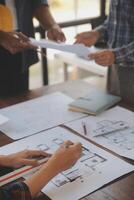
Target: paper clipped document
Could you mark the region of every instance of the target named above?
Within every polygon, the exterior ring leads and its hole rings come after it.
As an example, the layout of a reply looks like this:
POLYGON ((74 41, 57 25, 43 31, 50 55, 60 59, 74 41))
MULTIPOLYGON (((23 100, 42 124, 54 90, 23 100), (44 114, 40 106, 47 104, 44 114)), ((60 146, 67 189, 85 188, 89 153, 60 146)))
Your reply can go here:
POLYGON ((115 107, 97 116, 88 116, 88 117, 65 124, 65 126, 66 126, 74 130, 88 138, 103 146, 120 155, 121 156, 134 160, 134 113, 128 110, 118 106, 115 107))
POLYGON ((81 57, 83 57, 87 59, 88 58, 89 60, 88 56, 90 53, 95 51, 94 49, 86 47, 85 45, 81 44, 71 44, 73 45, 62 43, 58 43, 50 40, 44 39, 37 40, 33 38, 30 38, 31 44, 37 46, 41 47, 42 48, 48 48, 62 51, 66 52, 73 53, 81 57))
POLYGON ((2 109, 1 110, 1 114, 3 114, 8 117, 10 121, 0 127, 0 130, 6 134, 6 135, 15 140, 21 138, 31 135, 46 129, 51 128, 60 124, 62 124, 65 122, 73 120, 83 116, 85 115, 81 114, 75 113, 68 111, 68 105, 72 100, 73 99, 67 96, 62 93, 57 92, 52 94, 41 97, 21 103, 2 109))
MULTIPOLYGON (((80 137, 61 127, 56 127, 58 128, 51 129, 41 133, 26 138, 0 148, 0 151, 3 155, 16 152, 25 149, 40 149, 52 153, 66 140, 71 140, 74 142, 81 142, 83 146, 83 152, 81 157, 77 163, 71 168, 61 173, 51 180, 42 190, 45 194, 53 200, 77 200, 89 194, 103 186, 120 177, 123 175, 133 171, 134 170, 134 166, 129 164, 126 162, 99 148, 91 143, 80 137)), ((63 159, 65 158, 60 158, 63 159)))

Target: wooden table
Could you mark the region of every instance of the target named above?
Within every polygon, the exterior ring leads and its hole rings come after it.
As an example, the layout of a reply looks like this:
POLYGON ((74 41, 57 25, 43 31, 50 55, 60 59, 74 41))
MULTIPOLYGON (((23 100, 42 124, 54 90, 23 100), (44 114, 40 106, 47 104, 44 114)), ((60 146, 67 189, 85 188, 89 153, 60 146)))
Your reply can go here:
MULTIPOLYGON (((0 108, 1 108, 28 100, 33 99, 40 96, 52 93, 53 92, 60 91, 67 95, 71 97, 76 98, 82 95, 85 95, 89 91, 91 87, 89 84, 79 80, 77 81, 71 81, 51 86, 46 86, 39 89, 27 92, 22 95, 19 96, 6 99, 7 98, 0 99, 0 108)), ((132 173, 128 175, 120 178, 95 192, 84 198, 86 200, 134 200, 134 173, 132 173)), ((0 146, 13 142, 13 140, 9 138, 5 135, 1 133, 0 136, 0 146)), ((36 200, 46 200, 48 199, 44 194, 40 193, 36 200)), ((134 110, 131 106, 126 104, 123 102, 120 104, 132 110, 134 110)), ((131 163, 134 164, 133 160, 131 163)))

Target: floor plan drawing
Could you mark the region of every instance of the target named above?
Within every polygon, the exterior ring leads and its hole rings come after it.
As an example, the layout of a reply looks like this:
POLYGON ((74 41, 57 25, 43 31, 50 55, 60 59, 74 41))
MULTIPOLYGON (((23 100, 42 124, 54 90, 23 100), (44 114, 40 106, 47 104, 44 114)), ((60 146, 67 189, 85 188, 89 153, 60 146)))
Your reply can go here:
POLYGON ((77 164, 68 170, 65 171, 60 174, 52 180, 52 184, 53 183, 58 187, 59 187, 69 182, 73 182, 74 181, 78 178, 82 179, 80 180, 82 181, 84 173, 89 175, 93 174, 96 169, 97 165, 102 165, 100 164, 106 161, 106 159, 102 157, 97 154, 93 153, 87 149, 86 150, 83 146, 83 151, 82 156, 77 164))
MULTIPOLYGON (((69 169, 61 173, 55 177, 52 181, 53 184, 58 187, 62 186, 67 183, 75 181, 77 178, 81 178, 81 181, 83 177, 82 177, 84 173, 87 173, 89 175, 93 173, 98 165, 101 165, 104 161, 105 163, 106 159, 98 154, 96 153, 91 152, 91 151, 83 146, 82 149, 83 147, 82 155, 78 163, 69 169)), ((60 145, 64 142, 63 139, 58 138, 54 138, 51 142, 51 145, 49 146, 46 144, 40 144, 36 146, 33 146, 32 148, 49 152, 50 153, 54 152, 60 145)), ((34 173, 36 171, 28 173, 24 176, 25 178, 34 173)), ((31 145, 29 145, 25 148, 30 149, 31 149, 31 145)))
MULTIPOLYGON (((134 170, 133 166, 116 157, 109 153, 99 148, 81 137, 76 135, 72 133, 68 130, 60 127, 57 127, 37 134, 21 140, 17 141, 13 143, 0 148, 1 154, 5 154, 12 153, 19 151, 23 149, 41 149, 50 153, 53 153, 59 146, 61 144, 66 140, 70 140, 73 142, 81 142, 83 149, 81 158, 77 162, 72 168, 62 172, 50 181, 42 190, 43 194, 44 193, 53 200, 78 200, 96 190, 108 183, 118 178, 123 175, 128 173, 134 170)), ((62 158, 64 162, 64 158, 62 158)))
POLYGON ((69 123, 64 125, 74 130, 83 135, 84 135, 84 131, 82 125, 84 123, 86 127, 86 129, 87 135, 84 136, 96 142, 113 151, 122 156, 132 159, 134 159, 134 123, 133 125, 134 117, 134 113, 130 111, 118 107, 107 111, 100 115, 95 117, 89 116, 69 123))
POLYGON ((93 132, 95 135, 96 136, 102 135, 106 135, 110 133, 115 132, 129 128, 129 126, 126 122, 122 121, 117 121, 103 120, 104 121, 99 121, 96 125, 96 129, 93 130, 93 132))

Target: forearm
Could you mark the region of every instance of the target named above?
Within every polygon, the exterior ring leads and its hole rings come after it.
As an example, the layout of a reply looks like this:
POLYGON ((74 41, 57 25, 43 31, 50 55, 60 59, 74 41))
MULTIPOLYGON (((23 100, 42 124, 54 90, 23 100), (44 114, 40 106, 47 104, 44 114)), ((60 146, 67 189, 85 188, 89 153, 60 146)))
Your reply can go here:
POLYGON ((59 170, 54 167, 53 163, 48 163, 50 162, 46 163, 46 165, 42 166, 38 172, 37 172, 25 181, 25 182, 29 189, 31 193, 32 197, 35 197, 44 186, 47 185, 48 182, 55 176, 59 173, 59 170))
POLYGON ((5 164, 7 160, 6 156, 2 155, 0 155, 0 167, 2 167, 7 166, 5 164))
POLYGON ((49 6, 45 5, 41 4, 43 5, 41 5, 35 10, 34 14, 35 16, 39 21, 43 27, 47 30, 48 30, 55 25, 56 25, 56 23, 49 9, 49 6))
POLYGON ((124 47, 118 48, 113 49, 113 51, 115 55, 115 63, 118 64, 123 64, 121 65, 126 66, 126 63, 134 63, 134 42, 131 43, 127 45, 122 46, 124 47))

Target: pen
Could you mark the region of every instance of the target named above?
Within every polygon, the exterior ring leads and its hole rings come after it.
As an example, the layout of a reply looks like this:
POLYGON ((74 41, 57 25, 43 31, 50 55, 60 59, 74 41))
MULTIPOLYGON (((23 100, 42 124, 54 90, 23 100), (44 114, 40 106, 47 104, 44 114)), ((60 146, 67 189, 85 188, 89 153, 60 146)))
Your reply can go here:
POLYGON ((87 135, 87 130, 85 122, 82 122, 83 132, 84 130, 84 135, 87 135))

